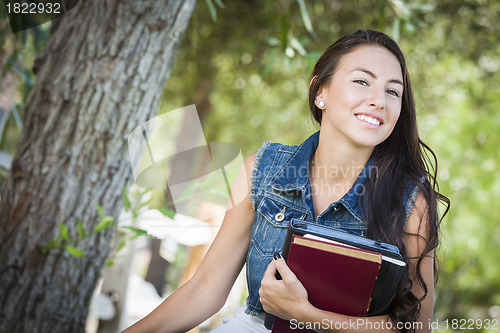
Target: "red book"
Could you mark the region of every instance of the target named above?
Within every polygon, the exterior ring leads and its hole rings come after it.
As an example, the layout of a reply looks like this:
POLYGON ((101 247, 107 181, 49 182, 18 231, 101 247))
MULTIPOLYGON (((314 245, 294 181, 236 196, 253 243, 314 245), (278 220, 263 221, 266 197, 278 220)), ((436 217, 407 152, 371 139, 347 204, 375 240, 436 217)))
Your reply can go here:
MULTIPOLYGON (((289 249, 287 264, 304 286, 308 293, 308 300, 316 307, 328 311, 353 316, 365 316, 368 310, 373 286, 378 274, 382 259, 379 253, 337 244, 333 244, 315 239, 311 239, 294 235, 289 249)), ((315 332, 307 329, 299 329, 298 322, 290 322, 275 316, 272 333, 295 332, 315 332)))

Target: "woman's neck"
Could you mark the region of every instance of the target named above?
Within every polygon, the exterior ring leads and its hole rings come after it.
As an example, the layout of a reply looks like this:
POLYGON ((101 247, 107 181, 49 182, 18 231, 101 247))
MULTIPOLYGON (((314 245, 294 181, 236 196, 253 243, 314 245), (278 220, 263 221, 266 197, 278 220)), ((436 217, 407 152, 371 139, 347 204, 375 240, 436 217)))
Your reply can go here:
POLYGON ((353 184, 369 159, 373 151, 373 147, 355 147, 349 143, 336 140, 326 132, 321 131, 318 146, 312 158, 311 164, 312 170, 312 176, 317 180, 328 183, 332 183, 353 184))

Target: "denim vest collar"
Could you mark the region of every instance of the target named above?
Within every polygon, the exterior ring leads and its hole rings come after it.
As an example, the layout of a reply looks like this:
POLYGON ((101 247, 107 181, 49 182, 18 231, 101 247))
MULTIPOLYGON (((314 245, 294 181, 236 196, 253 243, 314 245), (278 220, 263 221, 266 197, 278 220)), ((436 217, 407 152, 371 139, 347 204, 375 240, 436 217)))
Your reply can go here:
MULTIPOLYGON (((308 173, 309 167, 309 162, 319 143, 319 131, 317 131, 299 146, 297 150, 289 161, 280 171, 271 183, 273 189, 279 191, 300 191, 311 212, 315 212, 311 200, 307 200, 311 197, 311 190, 308 173)), ((353 185, 349 190, 338 202, 332 203, 324 213, 329 211, 340 203, 357 219, 362 222, 363 221, 358 206, 358 197, 364 193, 364 183, 369 176, 372 170, 374 159, 372 155, 369 159, 353 185)), ((322 216, 324 212, 319 212, 318 219, 322 216)))

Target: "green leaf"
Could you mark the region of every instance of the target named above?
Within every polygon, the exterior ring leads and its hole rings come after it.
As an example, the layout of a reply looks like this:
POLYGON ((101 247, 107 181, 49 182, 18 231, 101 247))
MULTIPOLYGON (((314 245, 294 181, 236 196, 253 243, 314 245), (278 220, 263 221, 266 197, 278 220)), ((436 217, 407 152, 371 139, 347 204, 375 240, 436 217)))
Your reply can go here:
POLYGON ((106 263, 106 267, 112 267, 114 265, 114 261, 112 260, 107 260, 106 263))
POLYGON ((61 222, 59 225, 60 235, 62 238, 62 239, 67 240, 69 239, 69 232, 67 226, 63 223, 65 222, 61 222))
POLYGON ((54 239, 50 239, 45 245, 41 247, 42 251, 42 252, 46 253, 47 251, 55 249, 59 247, 61 243, 62 239, 60 235, 58 237, 54 239))
POLYGON ((153 237, 152 235, 148 234, 149 233, 145 230, 131 226, 124 226, 120 228, 131 230, 129 231, 131 231, 136 234, 130 239, 134 239, 140 236, 153 237))
POLYGON ((215 3, 221 8, 225 8, 225 6, 223 2, 221 1, 223 0, 214 0, 215 3))
POLYGON ((307 54, 307 52, 300 42, 294 37, 293 36, 290 40, 290 45, 296 50, 303 56, 306 56, 307 54))
POLYGON ((213 22, 216 22, 217 18, 217 12, 215 6, 212 1, 213 0, 205 0, 209 9, 210 14, 213 22))
POLYGON ((297 1, 299 4, 302 18, 304 25, 306 29, 310 34, 311 36, 315 36, 315 34, 311 21, 306 5, 305 1, 303 0, 297 0, 297 1))
POLYGON ((392 6, 398 17, 405 20, 410 20, 412 15, 412 13, 410 9, 406 3, 404 1, 400 0, 391 0, 390 3, 392 6))
POLYGON ((123 248, 126 244, 126 242, 127 241, 123 240, 122 241, 121 240, 117 246, 116 252, 118 252, 123 249, 123 248))
POLYGON ((85 238, 87 235, 87 233, 84 225, 82 221, 77 221, 77 231, 80 238, 85 238))
POLYGON ((175 217, 176 212, 174 210, 166 208, 167 207, 161 207, 159 210, 162 214, 172 219, 175 217))
POLYGON ((104 216, 100 222, 96 225, 94 229, 94 233, 100 232, 100 231, 111 228, 113 226, 114 222, 114 221, 113 217, 109 216, 104 216))
POLYGON ((407 6, 410 10, 414 11, 423 12, 429 12, 434 10, 435 6, 431 4, 420 4, 414 3, 416 4, 407 4, 407 6))
POLYGON ((66 252, 75 257, 82 258, 85 254, 83 251, 75 247, 68 245, 65 248, 66 252))
POLYGON ((60 243, 60 239, 52 239, 48 241, 47 241, 45 245, 39 247, 42 252, 42 253, 46 253, 51 250, 58 248, 60 243))
POLYGON ((143 208, 141 207, 147 206, 151 203, 153 199, 151 197, 150 199, 142 203, 137 207, 139 208, 143 208))
POLYGON ((129 197, 128 195, 127 186, 125 185, 122 191, 123 204, 124 206, 125 211, 127 211, 129 210, 131 206, 131 202, 129 197))
POLYGON ((416 28, 415 25, 408 21, 405 21, 403 25, 404 30, 410 34, 414 34, 416 32, 416 28))
POLYGON ((288 42, 289 22, 289 14, 282 16, 281 22, 281 26, 280 37, 282 50, 285 51, 288 47, 288 42))
POLYGON ((392 28, 392 36, 395 41, 398 42, 400 38, 400 18, 398 17, 397 16, 394 20, 392 28))
POLYGON ((101 206, 98 204, 96 204, 96 207, 99 215, 102 219, 104 217, 104 213, 101 206))
POLYGON ((279 46, 280 44, 280 40, 278 38, 274 37, 271 37, 267 38, 267 41, 268 45, 273 46, 279 46))

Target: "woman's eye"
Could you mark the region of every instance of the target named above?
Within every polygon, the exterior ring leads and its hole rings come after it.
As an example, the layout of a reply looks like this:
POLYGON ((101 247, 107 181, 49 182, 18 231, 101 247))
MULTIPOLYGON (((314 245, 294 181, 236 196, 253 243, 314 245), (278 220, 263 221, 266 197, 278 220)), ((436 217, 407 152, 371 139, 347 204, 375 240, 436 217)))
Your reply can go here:
POLYGON ((399 97, 400 95, 398 91, 393 89, 390 89, 386 91, 391 95, 396 96, 394 97, 399 97))
POLYGON ((361 79, 357 79, 352 82, 357 83, 364 86, 368 86, 368 82, 365 80, 361 79))

